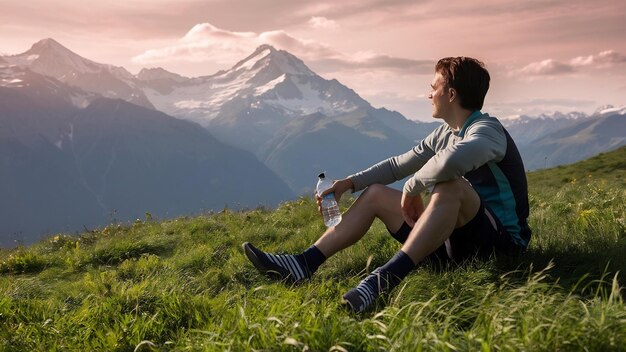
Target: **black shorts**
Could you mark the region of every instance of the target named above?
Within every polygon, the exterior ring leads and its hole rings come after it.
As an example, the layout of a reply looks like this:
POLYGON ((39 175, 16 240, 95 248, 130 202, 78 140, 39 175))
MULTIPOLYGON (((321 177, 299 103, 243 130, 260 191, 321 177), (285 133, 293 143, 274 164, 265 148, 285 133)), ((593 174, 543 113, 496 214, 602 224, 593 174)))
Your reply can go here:
MULTIPOLYGON (((509 254, 518 253, 522 251, 523 247, 516 245, 510 235, 498 219, 481 201, 479 210, 475 217, 469 222, 463 226, 454 230, 448 240, 427 258, 430 260, 443 261, 450 259, 459 262, 474 257, 487 258, 495 253, 498 254, 502 253, 509 254)), ((406 240, 412 228, 405 221, 396 233, 389 231, 394 238, 403 244, 406 240)))

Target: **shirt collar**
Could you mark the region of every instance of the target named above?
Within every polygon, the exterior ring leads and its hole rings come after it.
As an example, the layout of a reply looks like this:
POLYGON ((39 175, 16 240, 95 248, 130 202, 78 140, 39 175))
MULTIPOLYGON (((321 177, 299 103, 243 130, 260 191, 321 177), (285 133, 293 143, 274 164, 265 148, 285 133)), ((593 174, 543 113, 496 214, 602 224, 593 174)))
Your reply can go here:
POLYGON ((464 137, 465 132, 468 127, 476 120, 481 116, 483 115, 481 111, 479 110, 474 110, 468 117, 464 124, 459 133, 459 137, 464 137))

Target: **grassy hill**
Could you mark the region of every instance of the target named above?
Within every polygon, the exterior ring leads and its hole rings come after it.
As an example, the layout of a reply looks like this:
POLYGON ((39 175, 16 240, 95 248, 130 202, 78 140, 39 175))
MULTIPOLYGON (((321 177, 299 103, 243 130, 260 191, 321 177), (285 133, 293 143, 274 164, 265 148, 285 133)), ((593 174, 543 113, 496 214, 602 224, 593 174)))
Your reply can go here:
POLYGON ((626 147, 622 147, 611 152, 602 153, 583 161, 567 165, 563 165, 549 169, 539 170, 528 174, 530 193, 538 193, 546 191, 558 191, 560 187, 568 183, 574 182, 585 183, 594 183, 598 182, 611 184, 617 187, 626 188, 626 147))
POLYGON ((243 212, 224 211, 191 218, 157 221, 148 216, 131 224, 112 224, 103 229, 75 236, 56 235, 27 248, 0 251, 0 350, 11 351, 41 350, 148 351, 187 350, 199 351, 294 350, 330 351, 375 350, 431 350, 446 351, 553 350, 626 351, 626 308, 623 301, 624 272, 626 268, 626 218, 624 148, 581 163, 529 174, 533 237, 529 251, 519 258, 502 258, 441 268, 420 266, 385 300, 379 301, 376 309, 355 316, 340 307, 340 296, 359 282, 366 272, 383 263, 400 248, 378 221, 360 243, 328 260, 311 281, 294 287, 272 282, 257 273, 241 253, 240 244, 249 240, 264 249, 289 252, 307 248, 324 229, 313 199, 303 198, 284 204, 274 211, 259 209, 243 212))

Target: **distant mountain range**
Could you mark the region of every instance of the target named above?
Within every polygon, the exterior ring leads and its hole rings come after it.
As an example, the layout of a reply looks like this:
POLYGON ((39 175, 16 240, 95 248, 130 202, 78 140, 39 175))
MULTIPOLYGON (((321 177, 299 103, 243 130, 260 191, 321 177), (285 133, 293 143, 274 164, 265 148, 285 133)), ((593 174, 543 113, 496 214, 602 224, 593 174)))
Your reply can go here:
POLYGON ((21 54, 3 57, 5 62, 47 76, 53 77, 60 81, 69 85, 81 88, 86 91, 98 93, 105 97, 115 99, 119 98, 144 107, 154 108, 145 95, 136 85, 134 76, 123 68, 104 64, 100 64, 84 58, 71 51, 52 39, 45 39, 36 43, 27 51, 21 54))
POLYGON ((440 122, 427 123, 410 121, 399 113, 373 107, 352 90, 335 80, 327 80, 317 75, 295 56, 267 45, 260 46, 255 52, 229 69, 210 76, 187 78, 160 68, 144 69, 134 76, 121 67, 97 63, 79 56, 52 39, 44 39, 22 54, 3 57, 12 65, 54 77, 69 85, 91 92, 156 109, 178 118, 198 123, 206 128, 220 141, 253 153, 284 180, 296 194, 312 191, 317 173, 324 171, 337 178, 369 165, 374 161, 408 149, 436 127, 440 122), (46 74, 46 67, 52 72, 46 74))
POLYGON ((144 93, 156 108, 177 117, 197 122, 204 126, 222 141, 255 153, 257 157, 285 180, 295 193, 310 192, 314 184, 314 176, 323 170, 337 178, 371 165, 372 161, 381 159, 408 149, 440 124, 409 121, 399 113, 374 108, 352 90, 335 80, 327 80, 317 75, 295 56, 264 44, 253 53, 230 69, 211 76, 187 79, 160 69, 151 71, 150 79, 143 79, 144 93))
POLYGON ((146 211, 156 218, 181 216, 225 207, 255 207, 261 205, 271 206, 294 196, 287 185, 250 153, 221 143, 197 124, 173 118, 161 112, 116 99, 110 99, 67 85, 53 78, 14 66, 0 68, 0 225, 0 246, 11 246, 14 239, 30 243, 42 234, 103 226, 113 220, 126 221, 144 217, 146 211))
POLYGON ((607 107, 589 116, 581 113, 575 113, 566 115, 556 114, 549 116, 544 115, 537 118, 524 117, 511 121, 504 120, 504 124, 518 144, 527 169, 532 170, 571 163, 588 158, 602 152, 615 149, 626 144, 626 107, 619 108, 607 107))
MULTIPOLYGON (((169 216, 222 207, 226 204, 269 205, 312 190, 318 173, 326 170, 331 177, 339 178, 368 166, 384 158, 405 152, 440 124, 411 121, 396 112, 373 107, 355 92, 337 81, 322 78, 288 52, 264 45, 229 69, 208 76, 189 78, 158 68, 143 69, 135 76, 121 67, 98 63, 79 56, 52 39, 44 39, 22 54, 0 57, 0 135, 1 151, 0 188, 5 196, 0 202, 0 238, 7 238, 6 234, 50 232, 104 224, 115 210, 119 219, 130 219, 146 212, 169 216)), ((502 121, 517 142, 528 170, 572 162, 626 144, 625 109, 607 108, 590 115, 579 113, 525 116, 502 121)))
POLYGON ((502 122, 518 145, 524 161, 525 167, 529 170, 533 170, 571 163, 588 158, 601 152, 612 150, 626 144, 626 107, 618 107, 606 106, 589 115, 578 112, 563 114, 557 112, 549 115, 545 114, 533 117, 521 116, 511 119, 503 119, 502 122))

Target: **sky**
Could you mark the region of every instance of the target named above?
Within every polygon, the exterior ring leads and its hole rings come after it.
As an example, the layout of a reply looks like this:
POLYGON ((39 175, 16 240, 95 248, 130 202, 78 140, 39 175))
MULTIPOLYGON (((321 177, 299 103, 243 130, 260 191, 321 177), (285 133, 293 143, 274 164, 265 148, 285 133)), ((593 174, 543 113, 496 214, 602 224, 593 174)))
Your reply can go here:
POLYGON ((375 106, 398 111, 410 119, 431 120, 431 104, 427 97, 436 61, 446 56, 471 56, 483 61, 490 73, 492 80, 483 111, 499 117, 575 111, 591 113, 605 105, 624 106, 626 100, 626 0, 479 0, 475 1, 451 0, 444 2, 432 0, 333 0, 311 1, 283 0, 40 0, 18 1, 0 0, 0 55, 17 54, 28 50, 33 43, 45 38, 53 38, 79 55, 97 62, 122 66, 134 74, 142 68, 159 67, 189 77, 209 75, 231 67, 254 51, 259 45, 268 44, 296 55, 318 74, 327 79, 337 79, 375 106))

